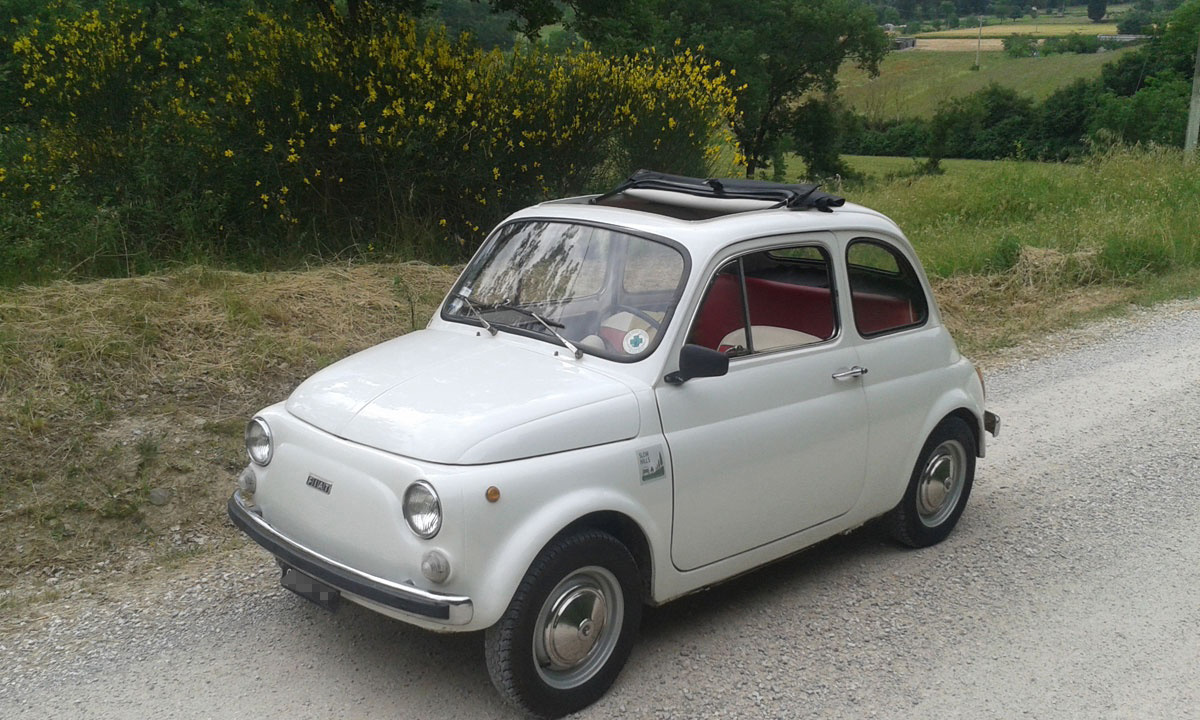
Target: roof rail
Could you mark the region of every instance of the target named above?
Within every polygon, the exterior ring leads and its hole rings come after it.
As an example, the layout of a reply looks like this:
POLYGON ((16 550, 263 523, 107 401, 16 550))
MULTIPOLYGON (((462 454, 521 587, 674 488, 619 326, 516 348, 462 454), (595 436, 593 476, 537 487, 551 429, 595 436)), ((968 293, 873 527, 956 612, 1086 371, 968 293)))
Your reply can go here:
POLYGON ((818 191, 818 185, 808 184, 788 184, 742 179, 705 179, 639 170, 614 189, 591 200, 591 204, 597 204, 608 198, 632 189, 648 189, 683 193, 695 196, 722 199, 776 200, 777 206, 795 210, 814 208, 823 212, 832 212, 832 208, 844 205, 844 198, 818 191))

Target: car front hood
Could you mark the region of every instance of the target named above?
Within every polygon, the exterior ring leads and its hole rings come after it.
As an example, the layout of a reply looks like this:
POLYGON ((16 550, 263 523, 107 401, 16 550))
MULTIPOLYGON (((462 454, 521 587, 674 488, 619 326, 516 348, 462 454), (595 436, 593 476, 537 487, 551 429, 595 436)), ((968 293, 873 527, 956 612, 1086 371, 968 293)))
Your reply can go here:
POLYGON ((346 440, 416 459, 448 464, 478 464, 519 459, 634 438, 641 427, 637 399, 626 385, 583 364, 597 361, 587 355, 580 361, 533 350, 504 337, 473 336, 438 330, 420 330, 379 345, 342 360, 310 377, 295 390, 285 405, 292 415, 346 440))

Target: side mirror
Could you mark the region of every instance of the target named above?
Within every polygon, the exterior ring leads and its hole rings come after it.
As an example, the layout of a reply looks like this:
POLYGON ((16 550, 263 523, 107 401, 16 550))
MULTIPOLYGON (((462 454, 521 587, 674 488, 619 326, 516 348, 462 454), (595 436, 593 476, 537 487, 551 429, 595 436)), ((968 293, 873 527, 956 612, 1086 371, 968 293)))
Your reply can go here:
POLYGON ((679 369, 665 376, 664 379, 667 383, 676 385, 681 384, 690 379, 700 377, 713 377, 722 376, 727 373, 729 365, 729 358, 725 353, 703 346, 692 344, 685 344, 681 350, 679 360, 679 369))

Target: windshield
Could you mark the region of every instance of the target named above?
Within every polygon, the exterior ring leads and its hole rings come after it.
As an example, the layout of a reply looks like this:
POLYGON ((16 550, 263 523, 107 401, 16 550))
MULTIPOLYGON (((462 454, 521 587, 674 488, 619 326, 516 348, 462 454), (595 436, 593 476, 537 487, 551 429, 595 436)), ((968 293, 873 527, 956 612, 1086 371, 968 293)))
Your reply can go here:
POLYGON ((595 355, 626 362, 639 360, 653 350, 671 318, 685 281, 686 262, 682 252, 669 244, 605 228, 562 221, 520 221, 501 226, 491 237, 452 292, 443 312, 444 318, 532 336, 595 355))

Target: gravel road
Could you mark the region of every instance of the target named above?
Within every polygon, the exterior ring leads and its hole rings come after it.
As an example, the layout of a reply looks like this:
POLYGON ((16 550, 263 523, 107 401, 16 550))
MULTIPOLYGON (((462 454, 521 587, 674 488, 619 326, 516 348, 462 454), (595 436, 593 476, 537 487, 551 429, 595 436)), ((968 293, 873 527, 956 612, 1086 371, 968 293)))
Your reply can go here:
MULTIPOLYGON (((1200 303, 1185 301, 1095 325, 1018 351, 988 379, 989 405, 1004 417, 1004 431, 979 466, 975 492, 957 531, 942 545, 920 551, 901 550, 870 526, 746 577, 648 613, 630 663, 609 694, 579 717, 688 718, 1200 718, 1200 441, 1194 428, 1200 406, 1200 303)), ((331 616, 280 589, 270 558, 253 546, 40 607, 40 616, 0 634, 0 718, 517 718, 500 702, 487 677, 479 636, 424 633, 350 605, 331 616)))

